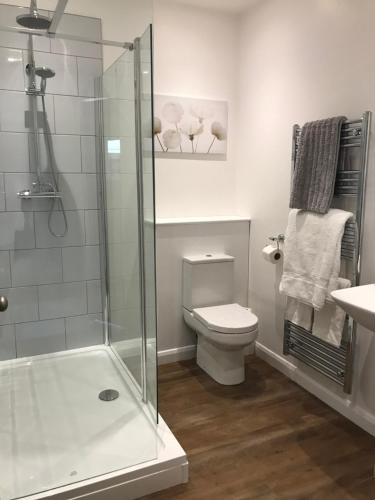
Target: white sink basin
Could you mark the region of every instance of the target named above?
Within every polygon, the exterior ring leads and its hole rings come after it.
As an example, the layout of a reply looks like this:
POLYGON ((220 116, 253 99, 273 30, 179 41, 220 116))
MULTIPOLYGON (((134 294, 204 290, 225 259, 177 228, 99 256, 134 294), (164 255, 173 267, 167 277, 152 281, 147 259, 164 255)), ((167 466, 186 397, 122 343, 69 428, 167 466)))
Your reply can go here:
POLYGON ((331 293, 332 298, 357 322, 370 330, 375 331, 375 284, 368 285, 360 286, 345 289, 337 290, 331 293))

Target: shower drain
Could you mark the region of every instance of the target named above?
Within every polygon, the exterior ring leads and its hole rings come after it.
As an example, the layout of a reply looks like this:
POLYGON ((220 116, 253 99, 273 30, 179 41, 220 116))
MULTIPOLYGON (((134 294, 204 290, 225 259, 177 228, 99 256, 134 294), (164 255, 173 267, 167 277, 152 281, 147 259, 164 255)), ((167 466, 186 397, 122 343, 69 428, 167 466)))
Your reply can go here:
POLYGON ((118 398, 119 397, 119 393, 117 390, 111 389, 105 389, 99 393, 99 399, 103 401, 112 401, 118 398))

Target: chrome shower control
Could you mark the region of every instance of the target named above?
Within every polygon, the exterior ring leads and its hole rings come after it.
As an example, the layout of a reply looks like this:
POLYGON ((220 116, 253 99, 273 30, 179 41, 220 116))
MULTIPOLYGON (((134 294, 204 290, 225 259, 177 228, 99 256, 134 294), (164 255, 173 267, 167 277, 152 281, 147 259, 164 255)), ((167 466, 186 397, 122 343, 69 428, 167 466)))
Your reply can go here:
POLYGON ((7 310, 8 306, 8 300, 6 296, 0 296, 0 312, 3 312, 7 310))

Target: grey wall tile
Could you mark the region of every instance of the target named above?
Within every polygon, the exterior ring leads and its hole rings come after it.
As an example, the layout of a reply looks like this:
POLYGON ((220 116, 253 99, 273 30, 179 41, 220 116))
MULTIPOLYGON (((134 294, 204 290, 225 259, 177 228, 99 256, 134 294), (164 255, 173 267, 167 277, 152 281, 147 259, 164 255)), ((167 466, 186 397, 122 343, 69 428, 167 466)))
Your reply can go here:
POLYGON ((45 285, 39 286, 39 309, 40 319, 62 318, 65 317, 86 314, 87 312, 87 303, 86 286, 85 282, 77 282, 73 283, 69 283, 50 285, 45 285))
MULTIPOLYGON (((66 211, 66 214, 68 227, 66 235, 62 237, 56 237, 51 234, 48 228, 48 224, 49 212, 41 212, 35 213, 35 222, 36 244, 36 248, 62 247, 67 246, 80 246, 85 244, 85 236, 84 215, 84 211, 66 211)), ((54 213, 51 220, 52 227, 57 234, 62 234, 65 227, 64 220, 61 211, 54 213)))
POLYGON ((62 279, 62 273, 61 250, 57 248, 49 249, 17 250, 10 252, 12 286, 21 286, 45 284, 60 282, 62 279))
POLYGON ((0 215, 0 225, 1 229, 0 244, 0 250, 17 249, 26 249, 35 248, 34 224, 33 215, 32 213, 15 212, 2 212, 0 215))
POLYGON ((64 205, 66 210, 85 209, 97 209, 97 189, 96 174, 61 174, 59 177, 60 190, 63 194, 64 205))
MULTIPOLYGON (((77 71, 77 62, 76 58, 71 56, 47 53, 34 51, 35 62, 36 66, 45 66, 50 68, 56 72, 55 77, 49 78, 47 82, 46 93, 51 94, 78 95, 78 87, 77 82, 78 78, 77 71)), ((27 60, 27 50, 24 53, 25 60, 27 60)))
POLYGON ((97 59, 81 58, 77 58, 78 74, 78 91, 80 96, 95 97, 95 79, 103 73, 103 65, 101 59, 97 59))
POLYGON ((42 321, 18 324, 16 326, 16 342, 17 356, 20 357, 31 356, 55 352, 66 349, 65 328, 64 319, 58 319, 56 320, 42 321))
MULTIPOLYGON (((29 132, 32 128, 32 115, 30 111, 30 104, 29 97, 23 92, 0 91, 0 128, 2 132, 29 132)), ((45 99, 47 116, 50 126, 52 132, 54 132, 54 118, 53 97, 47 95, 45 99)), ((44 122, 41 105, 41 99, 38 99, 38 125, 40 129, 44 126, 44 122)))
POLYGON ((18 50, 0 47, 0 89, 4 89, 24 91, 24 67, 22 55, 22 51, 18 50))
POLYGON ((82 166, 82 171, 88 173, 96 173, 97 169, 96 162, 96 154, 95 137, 91 136, 81 136, 81 144, 82 166))
POLYGON ((15 325, 4 325, 0 327, 0 361, 10 359, 14 359, 16 356, 15 330, 15 325))
POLYGON ((98 279, 100 278, 100 267, 99 246, 83 246, 81 247, 68 247, 62 249, 63 269, 63 280, 67 282, 98 279))
POLYGON ((101 280, 93 280, 91 281, 87 281, 87 295, 88 309, 88 313, 93 313, 102 312, 101 284, 101 280))
MULTIPOLYGON (((28 37, 22 34, 0 31, 0 46, 24 49, 28 49, 28 37)), ((14 26, 15 22, 16 16, 20 14, 29 12, 29 8, 24 8, 13 5, 0 4, 0 14, 1 24, 5 26, 14 26)), ((33 36, 33 40, 34 50, 39 50, 50 51, 50 41, 48 38, 39 36, 33 36)), ((43 10, 39 10, 41 14, 48 16, 48 11, 43 10)))
POLYGON ((66 340, 68 349, 84 347, 93 345, 104 344, 104 334, 103 323, 101 314, 90 314, 85 316, 79 316, 70 318, 66 318, 66 340))
POLYGON ((1 288, 10 287, 11 285, 10 267, 9 252, 7 251, 0 251, 0 286, 1 288))
POLYGON ((1 153, 0 160, 0 172, 28 172, 29 170, 28 136, 26 133, 8 133, 0 132, 0 149, 1 153))
MULTIPOLYGON (((58 172, 63 173, 81 173, 81 162, 80 137, 72 135, 52 135, 52 145, 55 162, 55 167, 58 172)), ((50 160, 48 156, 47 157, 45 135, 44 137, 41 133, 39 142, 40 146, 40 158, 39 163, 43 172, 51 170, 50 160)), ((30 162, 32 171, 36 171, 35 164, 34 143, 32 134, 30 137, 30 162)))
POLYGON ((85 210, 85 227, 86 241, 86 245, 99 245, 99 212, 96 210, 85 210))
POLYGON ((61 134, 95 135, 95 125, 94 102, 87 98, 56 95, 54 99, 56 133, 61 134))
POLYGON ((7 296, 9 304, 7 310, 1 313, 0 318, 0 325, 25 322, 38 320, 38 295, 36 287, 19 287, 17 288, 0 289, 0 294, 7 296))

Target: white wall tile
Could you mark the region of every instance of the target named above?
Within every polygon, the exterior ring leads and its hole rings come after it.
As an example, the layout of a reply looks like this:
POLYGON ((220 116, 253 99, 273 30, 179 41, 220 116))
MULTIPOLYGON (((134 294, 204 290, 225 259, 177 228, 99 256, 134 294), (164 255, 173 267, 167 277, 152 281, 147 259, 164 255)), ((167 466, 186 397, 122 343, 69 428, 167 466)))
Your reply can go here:
MULTIPOLYGON (((66 214, 68 227, 66 235, 62 237, 56 237, 51 234, 48 227, 49 212, 35 212, 35 222, 36 248, 62 247, 65 246, 79 246, 85 244, 85 238, 84 215, 84 211, 66 211, 66 214)), ((63 216, 61 211, 54 213, 51 220, 51 224, 54 231, 58 234, 62 234, 65 227, 63 216)))
MULTIPOLYGON (((99 19, 68 14, 64 14, 59 25, 59 31, 63 33, 76 35, 78 32, 80 36, 93 40, 97 40, 101 39, 101 24, 99 19)), ((51 39, 51 51, 54 53, 62 53, 86 57, 101 58, 101 46, 93 44, 69 40, 51 39)))
POLYGON ((101 284, 101 280, 92 280, 87 282, 87 293, 88 309, 88 313, 92 313, 101 312, 102 310, 101 284))
POLYGON ((5 209, 5 189, 4 174, 0 174, 0 211, 4 211, 5 209))
POLYGON ((16 356, 15 330, 15 325, 4 325, 0 327, 0 361, 10 359, 14 359, 16 356))
POLYGON ((86 241, 86 245, 99 245, 99 212, 96 210, 85 210, 85 227, 86 241))
MULTIPOLYGON (((29 8, 24 8, 13 5, 0 4, 0 14, 1 24, 4 26, 18 26, 16 23, 16 15, 25 14, 29 12, 29 8)), ((0 31, 0 46, 24 49, 28 49, 28 37, 23 34, 13 33, 2 31, 0 31)), ((50 51, 50 41, 48 38, 40 36, 33 36, 33 40, 34 50, 50 51)), ((48 11, 40 10, 38 11, 42 14, 48 16, 48 11)))
POLYGON ((120 208, 107 210, 107 217, 108 239, 109 243, 121 243, 138 242, 138 212, 136 207, 133 209, 122 209, 120 208))
POLYGON ((135 135, 135 110, 133 101, 118 99, 111 99, 103 101, 103 108, 104 130, 105 136, 123 136, 127 137, 135 135))
POLYGON ((29 170, 28 134, 24 133, 8 133, 0 132, 0 150, 1 154, 0 159, 0 172, 28 172, 29 170))
POLYGON ((63 195, 63 201, 66 210, 85 209, 97 209, 97 191, 96 174, 63 174, 59 176, 59 188, 63 195))
POLYGON ((135 174, 106 174, 106 185, 107 203, 108 209, 133 209, 137 207, 137 179, 135 174))
POLYGON ((56 247, 51 249, 16 250, 10 252, 12 286, 21 286, 45 284, 60 282, 62 278, 61 250, 56 247))
POLYGON ((65 317, 86 314, 87 312, 87 305, 86 286, 85 282, 76 282, 74 283, 69 283, 50 285, 43 285, 38 287, 39 299, 39 309, 40 319, 62 318, 65 317))
MULTIPOLYGON (((72 135, 52 135, 52 147, 55 160, 55 167, 58 173, 77 173, 81 172, 81 162, 80 137, 72 135)), ((41 134, 39 139, 40 149, 40 159, 39 163, 42 171, 51 171, 50 159, 47 155, 45 137, 41 134)), ((31 134, 29 143, 30 153, 30 162, 32 170, 35 171, 35 160, 33 136, 31 134)))
POLYGON ((105 150, 105 164, 106 172, 110 174, 121 173, 136 173, 136 152, 135 137, 122 137, 110 136, 105 138, 104 144, 105 150), (119 153, 115 153, 111 152, 111 141, 118 141, 119 153))
POLYGON ((102 316, 101 314, 91 314, 84 316, 79 316, 70 318, 66 318, 66 334, 67 348, 71 349, 101 344, 104 344, 104 332, 102 316))
POLYGON ((18 287, 16 288, 1 289, 0 294, 7 296, 9 305, 8 304, 8 309, 0 314, 0 325, 25 322, 38 320, 38 293, 36 287, 18 287))
POLYGON ((2 212, 0 215, 0 225, 1 229, 0 246, 0 250, 17 249, 27 249, 35 247, 34 224, 32 213, 14 212, 2 212))
POLYGON ((0 288, 9 287, 11 286, 11 284, 10 267, 9 252, 7 251, 0 251, 0 288))
POLYGON ((62 249, 63 269, 63 280, 67 282, 98 279, 100 278, 100 265, 99 246, 83 246, 81 247, 68 247, 62 249))
POLYGON ((139 264, 138 253, 138 245, 135 241, 134 243, 118 244, 110 244, 108 248, 109 259, 109 270, 110 276, 125 276, 129 277, 138 271, 139 264))
MULTIPOLYGON (((0 130, 3 132, 30 132, 32 129, 32 114, 30 111, 30 98, 23 92, 0 91, 0 130)), ((47 95, 45 99, 47 116, 51 131, 54 132, 54 113, 52 96, 47 95)), ((38 98, 38 124, 39 128, 44 127, 44 119, 42 111, 41 99, 38 98)))
POLYGON ((83 58, 77 57, 78 73, 78 87, 79 95, 82 96, 95 97, 95 79, 103 73, 103 67, 102 60, 96 59, 83 58))
POLYGON ((22 55, 22 51, 8 48, 0 47, 0 89, 17 90, 24 91, 24 67, 22 55))
POLYGON ((96 173, 97 169, 96 162, 96 152, 95 137, 91 136, 81 136, 81 144, 82 166, 82 171, 88 173, 96 173))
POLYGON ((40 211, 48 211, 51 205, 51 200, 46 199, 40 200, 41 199, 26 200, 18 198, 17 193, 18 192, 27 188, 31 188, 33 182, 37 180, 36 174, 26 173, 4 173, 5 183, 5 188, 6 206, 8 211, 21 211, 25 212, 40 211))
MULTIPOLYGON (((50 68, 55 72, 55 76, 47 80, 46 93, 51 94, 78 95, 78 90, 77 81, 78 77, 77 72, 77 63, 76 58, 71 56, 47 53, 34 51, 35 62, 36 66, 45 66, 50 68)), ((27 60, 27 53, 25 50, 24 55, 25 60, 27 60)), ((37 85, 39 86, 40 82, 39 77, 37 77, 37 85)))
POLYGON ((94 102, 88 98, 56 95, 54 99, 56 133, 61 134, 95 135, 95 123, 94 102))
POLYGON ((42 321, 18 324, 16 326, 16 341, 17 357, 31 356, 55 352, 66 349, 65 328, 64 319, 58 319, 56 320, 42 321))

